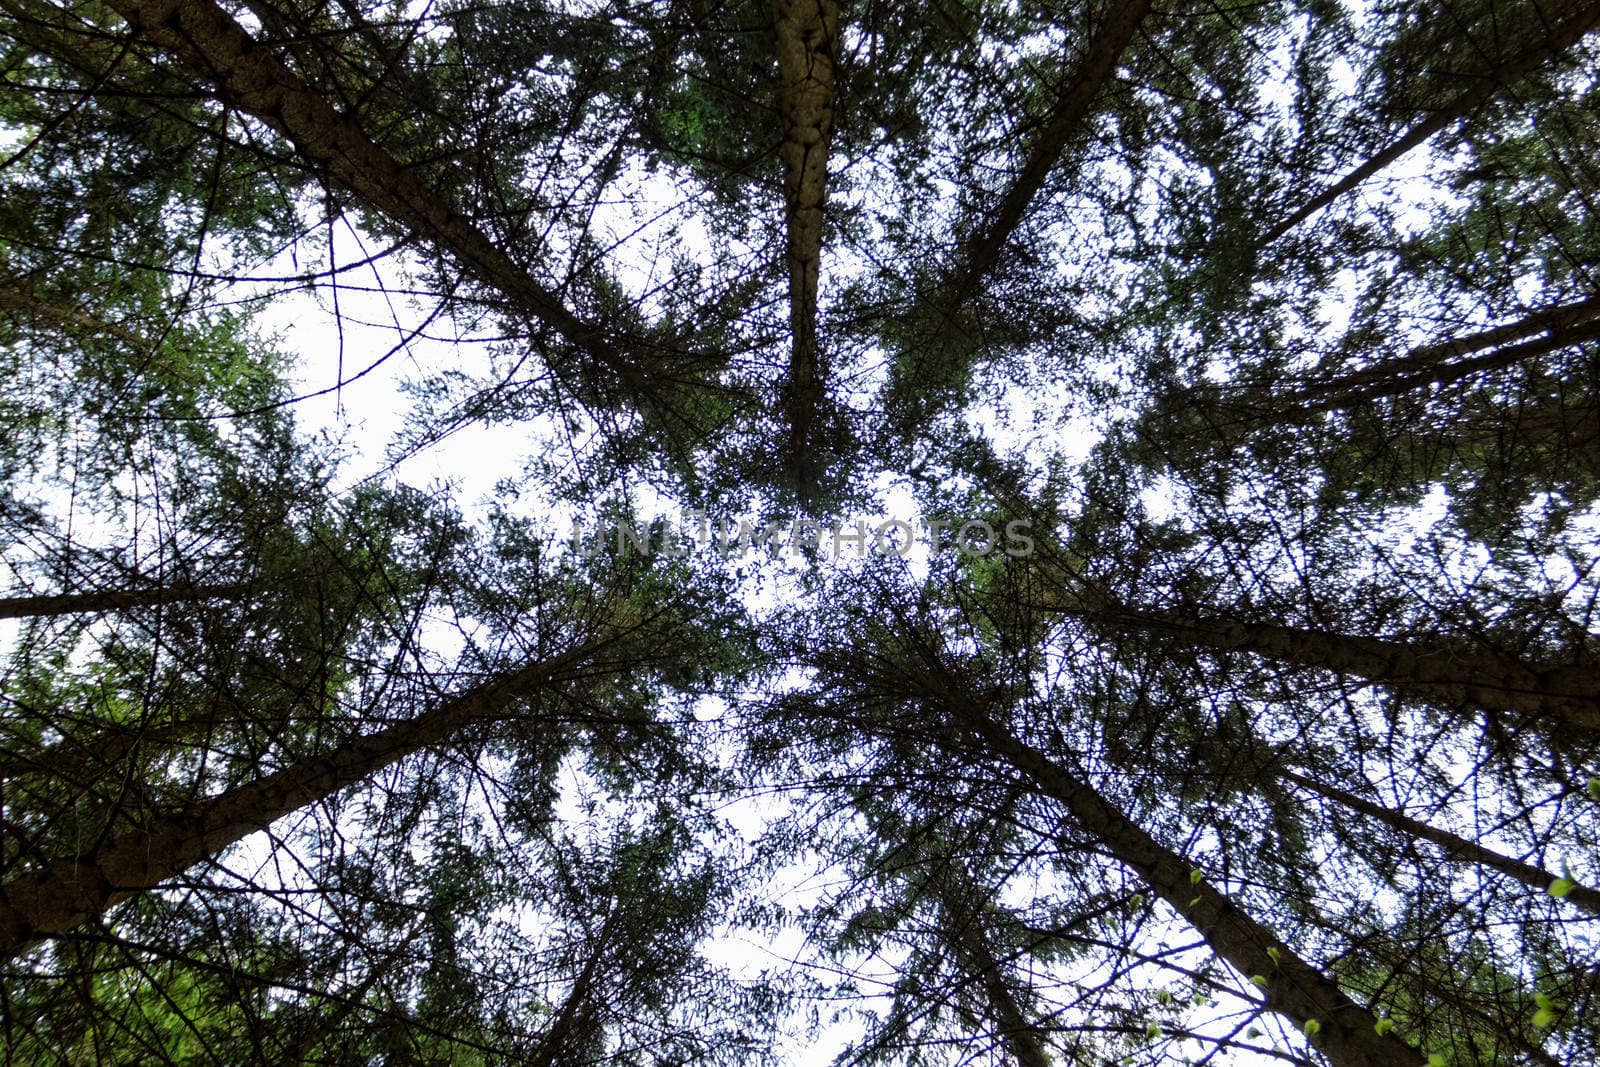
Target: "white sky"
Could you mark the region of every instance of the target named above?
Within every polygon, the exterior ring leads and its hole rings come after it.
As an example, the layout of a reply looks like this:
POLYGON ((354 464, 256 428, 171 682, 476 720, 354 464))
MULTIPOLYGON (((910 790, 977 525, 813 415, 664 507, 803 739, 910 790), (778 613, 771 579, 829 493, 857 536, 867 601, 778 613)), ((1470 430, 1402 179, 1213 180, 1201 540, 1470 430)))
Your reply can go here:
MULTIPOLYGON (((483 346, 417 339, 383 365, 332 394, 298 402, 294 412, 304 434, 331 433, 350 449, 339 483, 346 485, 386 473, 385 447, 402 431, 411 402, 401 391, 403 381, 454 365, 475 373, 488 370, 483 346)), ((418 488, 448 482, 457 501, 470 516, 492 498, 497 480, 518 477, 532 442, 528 427, 513 424, 467 428, 405 460, 391 475, 418 488)), ((333 315, 331 291, 324 285, 316 297, 301 292, 274 300, 259 318, 260 330, 294 359, 292 389, 305 395, 336 385, 341 368, 341 335, 333 315)), ((1051 420, 1040 430, 1033 417, 1038 409, 1065 410, 1070 399, 1011 386, 996 402, 977 405, 966 414, 968 423, 1005 448, 1026 448, 1082 461, 1097 437, 1086 418, 1063 426, 1051 420)), ((379 279, 394 282, 387 264, 341 277, 342 371, 348 378, 393 345, 397 330, 419 322, 426 312, 405 300, 342 286, 372 287, 379 279)), ((1420 150, 1386 172, 1382 196, 1403 205, 1401 219, 1421 224, 1430 208, 1449 195, 1435 180, 1441 160, 1420 150)), ((710 948, 711 957, 733 968, 759 968, 807 956, 798 934, 766 944, 734 930, 710 948)), ((634 231, 638 218, 672 204, 679 193, 662 178, 654 189, 641 176, 633 203, 614 205, 614 218, 599 221, 619 236, 634 231)), ((826 1029, 820 1040, 794 1044, 788 1061, 798 1064, 821 1063, 861 1033, 859 1026, 848 1022, 826 1029)), ((792 906, 814 902, 831 873, 800 866, 767 888, 792 906)), ((921 520, 908 487, 886 476, 876 484, 881 509, 868 519, 921 520)), ((745 835, 755 834, 784 808, 779 802, 742 800, 723 811, 730 827, 745 835)), ((326 255, 326 229, 300 249, 264 266, 263 273, 293 274, 326 255)), ((574 517, 530 488, 518 508, 548 516, 551 537, 564 538, 574 517)), ((1341 331, 1356 293, 1352 275, 1325 301, 1325 323, 1330 335, 1341 331)), ((370 254, 375 244, 342 226, 335 228, 335 259, 347 263, 370 254)), ((1157 518, 1182 509, 1178 489, 1157 479, 1143 501, 1157 518)), ((1400 524, 1423 530, 1444 517, 1445 500, 1436 492, 1415 514, 1400 517, 1400 524)), ((777 604, 785 583, 754 580, 749 607, 758 612, 777 604)), ((1148 949, 1185 936, 1168 914, 1151 923, 1148 949)), ((706 246, 704 232, 691 223, 678 231, 689 248, 706 246)), ((240 864, 265 856, 260 834, 240 849, 240 864)), ((16 633, 15 623, 0 622, 0 648, 9 649, 16 633)), ((579 818, 575 789, 568 793, 564 814, 579 818)), ((1229 1063, 1268 1063, 1272 1060, 1232 1054, 1229 1063)), ((668 502, 656 501, 649 510, 674 511, 668 502)), ((1357 74, 1352 67, 1343 79, 1353 88, 1357 74)), ((912 556, 918 567, 926 567, 926 553, 912 556)), ((431 329, 442 334, 449 326, 438 321, 431 329)), ((1228 1027, 1211 1024, 1209 1032, 1225 1032, 1228 1027)))

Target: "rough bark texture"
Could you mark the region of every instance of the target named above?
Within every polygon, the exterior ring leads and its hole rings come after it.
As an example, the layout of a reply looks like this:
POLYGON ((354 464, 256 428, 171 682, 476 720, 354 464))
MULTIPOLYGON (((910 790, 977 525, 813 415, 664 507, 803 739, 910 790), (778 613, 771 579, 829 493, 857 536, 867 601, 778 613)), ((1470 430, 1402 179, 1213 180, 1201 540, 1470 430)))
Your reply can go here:
POLYGON ((242 726, 260 724, 259 709, 248 707, 230 691, 221 688, 212 695, 204 711, 167 718, 153 713, 135 722, 119 723, 78 734, 68 733, 60 740, 32 750, 6 751, 0 757, 0 782, 26 778, 45 779, 86 789, 128 769, 120 765, 140 750, 161 749, 197 739, 231 723, 242 726))
POLYGON ((1462 449, 1488 444, 1515 453, 1519 461, 1538 471, 1544 477, 1558 483, 1582 474, 1600 472, 1600 397, 1581 397, 1577 402, 1564 402, 1560 396, 1546 396, 1519 401, 1503 421, 1489 414, 1454 425, 1438 436, 1443 443, 1462 449))
POLYGON ((386 953, 382 960, 371 965, 367 974, 359 983, 340 994, 326 994, 326 999, 336 1004, 335 1010, 309 1032, 290 1043, 276 1061, 279 1067, 297 1067, 306 1063, 320 1044, 339 1029, 357 1010, 364 1007, 367 994, 381 981, 391 975, 393 967, 402 955, 411 948, 411 941, 422 931, 423 919, 419 918, 409 930, 409 935, 400 939, 393 950, 386 953))
MULTIPOLYGON (((1281 778, 1317 795, 1376 819, 1399 833, 1440 846, 1447 861, 1471 864, 1499 871, 1536 890, 1546 891, 1558 878, 1539 867, 1501 854, 1476 843, 1334 786, 1326 784, 1291 770, 1281 769, 1274 772, 1281 778)), ((1574 886, 1564 899, 1593 914, 1600 915, 1600 891, 1584 886, 1574 886)))
POLYGON ((1600 732, 1600 672, 1590 665, 1534 665, 1463 643, 1401 641, 1220 617, 1195 617, 1172 612, 1116 605, 1085 597, 1058 601, 1052 606, 1096 625, 1143 631, 1193 648, 1247 653, 1299 666, 1347 674, 1430 702, 1511 713, 1592 733, 1600 732))
POLYGON ((999 1036, 1011 1058, 1021 1067, 1049 1067, 1050 1059, 1046 1054, 1039 1030, 1028 1022, 1027 1016, 1007 981, 1003 965, 994 954, 977 908, 967 902, 965 879, 961 879, 962 885, 951 885, 953 879, 948 872, 936 882, 945 936, 963 969, 979 983, 989 1007, 990 1025, 999 1036))
POLYGON ((248 591, 248 585, 241 583, 228 583, 144 589, 110 590, 84 593, 0 598, 0 619, 58 616, 72 614, 112 612, 134 608, 211 599, 218 600, 238 599, 248 591))
POLYGON ((0 890, 0 958, 12 958, 44 938, 64 933, 133 895, 156 886, 284 816, 355 783, 411 753, 441 741, 468 724, 501 716, 516 699, 535 691, 578 656, 572 652, 504 674, 407 721, 348 740, 331 751, 224 792, 179 814, 149 820, 141 829, 110 840, 89 853, 61 860, 10 880, 0 890))
POLYGON ((945 285, 946 311, 950 314, 968 301, 991 269, 1070 142, 1081 133, 1102 90, 1151 7, 1151 0, 1120 0, 1109 9, 1072 72, 1059 86, 1052 111, 1044 130, 1029 151, 1021 169, 984 224, 976 230, 959 255, 956 269, 945 285))
POLYGON ((1322 381, 1306 384, 1285 395, 1281 402, 1285 411, 1313 414, 1396 395, 1433 384, 1451 384, 1471 376, 1507 368, 1531 359, 1600 337, 1600 296, 1532 314, 1514 323, 1438 344, 1420 347, 1400 356, 1322 381))
POLYGON ((590 954, 576 977, 555 1019, 528 1063, 528 1067, 553 1067, 575 1029, 580 1026, 584 1013, 590 1009, 589 1002, 603 955, 607 952, 616 914, 612 913, 606 920, 590 948, 590 954))
POLYGON ((1210 884, 1192 879, 1193 864, 1158 842, 1088 784, 995 723, 987 714, 948 687, 939 687, 941 702, 980 744, 1031 781, 1041 793, 1063 804, 1079 827, 1090 834, 1195 928, 1214 952, 1246 977, 1266 980, 1264 1007, 1289 1019, 1302 1033, 1310 1020, 1318 1025, 1308 1041, 1339 1067, 1386 1065, 1415 1067, 1418 1055, 1396 1038, 1377 1034, 1375 1015, 1348 997, 1332 979, 1322 974, 1210 884))
POLYGON ((1460 94, 1330 186, 1317 194, 1272 229, 1265 238, 1265 243, 1273 242, 1334 201, 1475 110, 1501 88, 1518 80, 1571 47, 1600 22, 1600 6, 1589 0, 1566 4, 1548 26, 1539 43, 1516 54, 1482 76, 1475 86, 1460 94))
POLYGON ((782 117, 787 266, 792 344, 784 398, 790 429, 790 461, 799 484, 804 488, 813 477, 808 468, 809 442, 824 388, 817 334, 820 258, 826 194, 828 153, 833 121, 838 14, 836 0, 774 0, 774 30, 780 77, 779 108, 782 117))
POLYGON ((292 142, 302 160, 458 260, 463 267, 503 295, 518 310, 535 317, 594 360, 629 378, 639 373, 614 339, 598 326, 579 319, 551 292, 496 246, 479 228, 427 191, 399 161, 368 138, 356 122, 338 113, 323 96, 307 85, 211 0, 111 0, 111 6, 138 32, 175 55, 194 72, 215 85, 222 101, 269 124, 292 142))

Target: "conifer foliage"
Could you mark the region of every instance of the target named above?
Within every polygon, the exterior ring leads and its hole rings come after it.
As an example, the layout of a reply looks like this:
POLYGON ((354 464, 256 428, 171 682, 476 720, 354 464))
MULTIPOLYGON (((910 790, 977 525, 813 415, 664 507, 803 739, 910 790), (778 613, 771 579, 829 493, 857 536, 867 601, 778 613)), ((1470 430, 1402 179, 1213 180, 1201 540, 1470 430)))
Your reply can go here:
POLYGON ((0 0, 0 1060, 20 1064, 1158 1064, 1504 1065, 1600 1062, 1600 4, 1590 0, 904 0, 0 0))

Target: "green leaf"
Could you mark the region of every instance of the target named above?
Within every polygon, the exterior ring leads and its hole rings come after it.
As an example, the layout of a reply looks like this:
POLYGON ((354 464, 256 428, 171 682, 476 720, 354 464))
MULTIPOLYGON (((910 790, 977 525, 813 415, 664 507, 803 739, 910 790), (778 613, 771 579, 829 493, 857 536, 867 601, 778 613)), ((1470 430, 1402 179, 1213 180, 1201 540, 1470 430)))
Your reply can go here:
POLYGON ((1315 1035, 1320 1032, 1321 1027, 1319 1021, 1315 1019, 1308 1019, 1305 1023, 1303 1029, 1304 1034, 1309 1037, 1315 1035))
POLYGON ((1393 1029, 1395 1024, 1392 1019, 1386 1017, 1377 1019, 1374 1028, 1376 1032, 1379 1036, 1387 1036, 1393 1029))
POLYGON ((1600 800, 1600 778, 1590 777, 1587 782, 1587 791, 1589 796, 1593 799, 1600 800))
POLYGON ((1198 869, 1193 869, 1190 874, 1190 881, 1192 885, 1198 885, 1203 879, 1203 872, 1198 869))
POLYGON ((1254 984, 1263 989, 1268 988, 1269 984, 1269 980, 1264 975, 1256 975, 1251 977, 1250 981, 1254 984))
POLYGON ((1549 895, 1556 898, 1564 898, 1576 887, 1576 883, 1572 879, 1563 877, 1556 880, 1549 886, 1548 891, 1549 895))

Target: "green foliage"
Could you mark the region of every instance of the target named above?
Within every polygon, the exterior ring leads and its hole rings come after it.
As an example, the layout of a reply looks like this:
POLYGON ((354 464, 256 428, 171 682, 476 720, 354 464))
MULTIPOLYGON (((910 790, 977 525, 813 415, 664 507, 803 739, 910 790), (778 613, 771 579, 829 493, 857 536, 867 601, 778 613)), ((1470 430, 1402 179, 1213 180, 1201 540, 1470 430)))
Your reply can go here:
POLYGON ((763 0, 505 1, 0 4, 0 545, 0 910, 6 953, 0 1051, 15 1063, 731 1064, 779 1059, 901 1064, 1295 1060, 1483 1065, 1600 1059, 1593 960, 1600 741, 1596 504, 1600 499, 1596 42, 1575 2, 1344 5, 1308 0, 1149 10, 1114 49, 1107 30, 1138 4, 934 1, 838 4, 831 91, 815 316, 780 145, 806 143, 780 93, 773 6, 763 0), (986 555, 947 543, 860 558, 570 550, 558 525, 613 529, 646 512, 682 521, 698 507, 717 520, 953 519, 1001 535, 986 555), (794 324, 815 318, 817 382, 792 372, 794 324), (1392 159, 1394 145, 1436 115, 1445 125, 1392 159), (1517 65, 1561 32, 1560 56, 1517 65))

